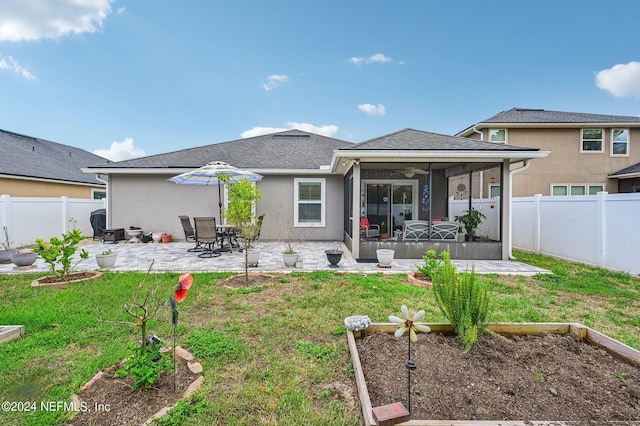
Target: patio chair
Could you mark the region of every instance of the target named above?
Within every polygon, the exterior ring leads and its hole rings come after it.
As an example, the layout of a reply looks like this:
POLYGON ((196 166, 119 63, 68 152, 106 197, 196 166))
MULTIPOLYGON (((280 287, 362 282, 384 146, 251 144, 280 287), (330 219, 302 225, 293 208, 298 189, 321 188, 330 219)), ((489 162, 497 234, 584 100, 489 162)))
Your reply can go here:
POLYGON ((404 230, 402 236, 402 241, 425 241, 429 239, 429 224, 427 221, 417 220, 407 220, 404 224, 404 230))
MULTIPOLYGON (((259 239, 262 226, 265 214, 261 214, 257 219, 258 231, 255 236, 252 237, 249 243, 252 243, 259 239)), ((237 243, 237 239, 244 240, 244 236, 241 232, 237 231, 236 232, 233 237, 233 238, 237 243)), ((244 250, 241 247, 240 251, 244 250)))
POLYGON ((361 236, 366 237, 380 237, 380 226, 376 224, 370 225, 368 218, 363 218, 363 216, 360 220, 360 232, 361 236))
POLYGON ((202 244, 198 242, 196 238, 195 231, 191 223, 189 216, 183 215, 178 215, 185 235, 185 240, 188 242, 193 242, 196 244, 195 247, 188 249, 188 252, 199 252, 203 250, 202 244))
POLYGON ((196 242, 200 244, 202 248, 202 253, 198 254, 198 257, 205 258, 217 257, 221 255, 220 251, 214 248, 215 244, 218 243, 218 235, 216 225, 215 217, 194 217, 195 235, 196 242))

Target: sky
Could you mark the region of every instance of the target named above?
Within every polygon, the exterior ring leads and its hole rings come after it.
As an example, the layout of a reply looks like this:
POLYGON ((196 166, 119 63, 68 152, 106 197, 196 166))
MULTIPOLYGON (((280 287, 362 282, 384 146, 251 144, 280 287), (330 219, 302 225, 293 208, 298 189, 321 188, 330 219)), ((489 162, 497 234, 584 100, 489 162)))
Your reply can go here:
POLYGON ((640 14, 639 0, 534 0, 385 1, 379 0, 252 0, 0 0, 0 129, 74 146, 116 161, 175 151, 295 128, 356 143, 408 128, 451 135, 510 108, 539 108, 550 110, 632 116, 640 116, 640 36, 636 19, 640 14))

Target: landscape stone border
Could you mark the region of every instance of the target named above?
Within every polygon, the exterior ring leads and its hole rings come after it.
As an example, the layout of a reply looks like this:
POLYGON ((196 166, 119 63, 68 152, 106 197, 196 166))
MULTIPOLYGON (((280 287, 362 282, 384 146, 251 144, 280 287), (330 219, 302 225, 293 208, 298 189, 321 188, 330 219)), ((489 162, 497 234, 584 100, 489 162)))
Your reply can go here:
MULTIPOLYGON (((180 363, 186 365, 192 375, 198 376, 187 388, 180 399, 173 406, 166 406, 154 414, 144 422, 144 425, 152 425, 155 420, 167 415, 170 410, 177 406, 178 403, 194 394, 201 386, 204 382, 203 369, 202 365, 194 359, 193 355, 188 351, 180 346, 176 346, 175 353, 180 363)), ((104 371, 99 371, 84 385, 80 389, 81 392, 91 387, 104 375, 104 371)), ((78 394, 74 394, 71 401, 74 411, 77 412, 81 406, 82 401, 78 394)), ((166 349, 161 352, 167 353, 171 352, 171 349, 166 349)))

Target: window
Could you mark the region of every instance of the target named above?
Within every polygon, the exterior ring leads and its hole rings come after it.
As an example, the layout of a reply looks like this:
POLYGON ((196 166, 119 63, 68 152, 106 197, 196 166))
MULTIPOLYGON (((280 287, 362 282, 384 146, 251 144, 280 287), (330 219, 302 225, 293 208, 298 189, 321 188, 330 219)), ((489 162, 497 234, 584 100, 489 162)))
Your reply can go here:
POLYGON ((581 152, 603 152, 603 129, 582 129, 581 146, 581 152))
POLYGON ((304 227, 325 226, 325 178, 311 179, 295 179, 294 182, 294 226, 299 227, 304 227))
POLYGON ((106 198, 106 191, 92 189, 92 199, 102 199, 106 198))
POLYGON ((611 136, 611 156, 628 156, 629 136, 629 129, 612 129, 611 136))
POLYGON ((491 142, 502 143, 506 143, 507 139, 506 138, 506 133, 507 133, 506 129, 489 129, 489 141, 491 142))
POLYGON ((605 190, 604 185, 600 184, 553 184, 552 187, 551 194, 554 196, 564 196, 569 195, 573 196, 588 195, 594 195, 605 190))
POLYGON ((501 189, 500 185, 494 184, 490 184, 489 187, 490 193, 490 197, 493 198, 499 197, 501 193, 501 189))

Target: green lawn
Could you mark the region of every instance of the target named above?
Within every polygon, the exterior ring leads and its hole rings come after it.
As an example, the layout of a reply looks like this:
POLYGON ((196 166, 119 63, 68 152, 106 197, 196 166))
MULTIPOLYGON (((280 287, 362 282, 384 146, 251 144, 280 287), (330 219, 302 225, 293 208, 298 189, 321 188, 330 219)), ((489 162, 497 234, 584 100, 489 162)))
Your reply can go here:
MULTIPOLYGON (((397 313, 401 304, 426 311, 425 322, 443 321, 430 291, 408 285, 405 275, 370 275, 315 272, 282 276, 272 284, 259 288, 231 290, 223 286, 227 274, 194 274, 194 283, 186 300, 179 304, 180 317, 178 342, 196 354, 205 369, 206 382, 196 396, 183 403, 163 424, 182 425, 220 424, 233 425, 360 425, 360 408, 348 409, 343 398, 336 397, 332 383, 351 381, 353 375, 342 322, 345 317, 356 314, 368 314, 373 321, 386 321, 388 315, 397 313)), ((123 310, 123 305, 130 302, 145 274, 141 273, 106 273, 104 280, 70 287, 65 290, 32 289, 29 284, 35 275, 0 275, 0 324, 24 324, 27 336, 16 343, 0 345, 0 400, 5 401, 66 401, 96 372, 119 361, 127 355, 127 343, 133 339, 132 328, 121 323, 132 320, 123 310)), ((640 279, 585 266, 517 252, 519 260, 552 270, 553 276, 520 277, 488 276, 480 277, 488 286, 493 302, 492 321, 580 322, 640 350, 640 279)), ((45 412, 39 410, 31 413, 0 412, 0 424, 52 425, 65 423, 65 411, 45 412)), ((179 274, 152 274, 146 282, 158 288, 163 300, 169 298, 179 274)), ((168 340, 171 332, 169 312, 166 308, 150 331, 168 340)))

